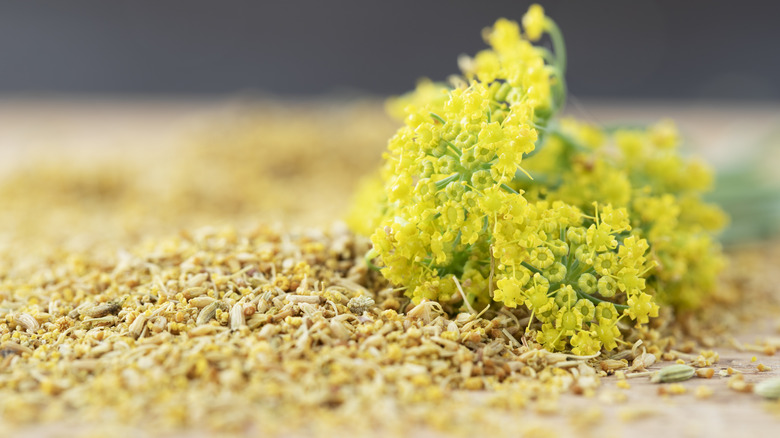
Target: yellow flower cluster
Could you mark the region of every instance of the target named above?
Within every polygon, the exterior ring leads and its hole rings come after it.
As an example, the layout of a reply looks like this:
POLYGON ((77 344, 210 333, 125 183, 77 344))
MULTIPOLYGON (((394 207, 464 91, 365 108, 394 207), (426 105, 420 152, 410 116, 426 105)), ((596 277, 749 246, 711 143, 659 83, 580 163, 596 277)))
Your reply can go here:
POLYGON ((628 210, 634 234, 647 240, 657 266, 648 278, 648 288, 654 292, 660 302, 682 309, 696 308, 714 289, 717 275, 725 261, 714 234, 724 228, 727 218, 719 208, 702 200, 702 195, 711 189, 713 179, 711 171, 704 163, 694 159, 684 159, 679 153, 679 136, 674 124, 667 120, 646 128, 619 128, 607 130, 573 120, 563 120, 546 139, 539 152, 523 163, 536 179, 518 178, 511 185, 518 190, 525 190, 527 200, 562 201, 579 207, 588 214, 593 214, 592 202, 608 203, 628 210))
POLYGON ((414 93, 389 101, 388 111, 404 120, 404 125, 390 141, 382 174, 382 195, 377 195, 377 181, 367 184, 359 196, 366 208, 351 215, 355 230, 373 228, 371 256, 389 281, 404 288, 416 303, 424 299, 450 302, 460 299, 466 308, 482 308, 496 302, 510 308, 525 307, 530 313, 530 322, 537 328, 537 341, 552 351, 570 348, 576 354, 592 354, 603 348, 614 349, 621 335, 616 323, 625 316, 645 324, 659 309, 645 289, 645 277, 654 264, 647 259, 648 243, 632 233, 628 210, 600 202, 589 216, 580 207, 560 200, 531 199, 515 188, 518 178, 531 178, 522 165, 525 157, 530 157, 564 99, 563 70, 565 53, 560 35, 552 36, 555 53, 529 43, 544 31, 557 32, 557 27, 535 5, 524 18, 525 38, 518 24, 502 18, 485 33, 490 48, 460 62, 464 73, 453 88, 428 81, 421 82, 414 93))

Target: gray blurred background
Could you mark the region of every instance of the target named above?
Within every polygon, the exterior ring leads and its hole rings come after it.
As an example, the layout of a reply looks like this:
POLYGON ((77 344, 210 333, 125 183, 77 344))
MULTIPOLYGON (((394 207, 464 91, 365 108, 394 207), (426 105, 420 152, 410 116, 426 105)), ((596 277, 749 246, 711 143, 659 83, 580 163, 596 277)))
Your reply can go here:
MULTIPOLYGON (((278 96, 301 96, 340 93, 394 94, 410 89, 420 75, 440 80, 457 70, 456 59, 460 53, 472 54, 484 47, 479 31, 501 16, 519 20, 530 2, 512 1, 395 0, 391 1, 344 0, 226 1, 185 0, 116 2, 77 0, 69 1, 0 1, 0 94, 126 94, 207 95, 250 92, 278 96)), ((598 1, 542 2, 547 12, 560 24, 569 45, 569 86, 577 97, 777 100, 780 96, 780 25, 780 2, 751 0, 735 1, 598 1)))

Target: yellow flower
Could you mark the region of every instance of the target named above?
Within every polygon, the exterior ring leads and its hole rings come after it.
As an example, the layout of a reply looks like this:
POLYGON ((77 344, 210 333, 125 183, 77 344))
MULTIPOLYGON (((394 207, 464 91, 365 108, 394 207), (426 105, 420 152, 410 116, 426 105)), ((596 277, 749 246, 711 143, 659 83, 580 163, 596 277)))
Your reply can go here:
POLYGON ((546 19, 543 7, 537 4, 533 4, 522 18, 522 23, 529 40, 536 41, 540 39, 546 27, 546 19))
MULTIPOLYGON (((722 256, 712 233, 724 224, 722 213, 701 199, 712 179, 708 167, 684 158, 677 152, 678 134, 673 125, 664 122, 651 128, 627 128, 610 131, 575 120, 559 121, 553 119, 566 91, 561 89, 566 56, 560 31, 539 5, 533 5, 522 19, 523 33, 517 23, 501 18, 485 34, 490 47, 460 65, 464 75, 450 87, 428 81, 420 82, 416 91, 395 100, 389 107, 405 123, 387 145, 374 214, 362 210, 350 224, 363 231, 360 221, 373 228, 371 258, 391 284, 403 287, 416 304, 423 299, 445 300, 456 307, 482 307, 497 301, 510 308, 524 306, 532 317, 527 327, 536 331, 536 340, 549 350, 570 349, 581 356, 615 348, 623 335, 616 325, 623 314, 643 325, 658 314, 657 302, 694 306, 713 287, 722 256), (553 58, 528 41, 539 39, 546 32, 554 47, 553 58), (454 278, 460 281, 464 294, 456 292, 454 278)), ((363 210, 372 208, 368 198, 363 210)))
POLYGON ((537 334, 536 340, 546 348, 546 349, 551 351, 560 350, 562 345, 564 344, 564 340, 561 335, 561 330, 549 323, 542 325, 542 329, 537 334))
POLYGON ((615 323, 607 320, 602 320, 599 325, 595 325, 594 330, 595 334, 601 342, 606 350, 611 350, 617 347, 616 339, 620 339, 620 332, 615 323))
POLYGON ((594 334, 584 330, 577 333, 571 338, 570 342, 573 347, 572 354, 585 356, 594 354, 599 351, 601 347, 601 343, 598 338, 594 338, 594 334))
POLYGON ((496 22, 491 30, 489 30, 488 43, 496 50, 500 52, 506 52, 510 51, 520 43, 521 40, 518 23, 508 20, 504 18, 500 18, 496 22))
POLYGON ((670 120, 662 120, 650 128, 649 136, 655 146, 661 149, 671 149, 676 147, 679 143, 679 133, 674 122, 670 120))
POLYGON ((510 308, 514 308, 519 303, 523 303, 523 297, 521 287, 522 286, 519 281, 513 278, 502 278, 496 282, 498 288, 495 292, 495 296, 494 297, 497 301, 502 302, 510 308))
POLYGON ((654 302, 649 294, 641 293, 630 297, 628 301, 629 308, 627 312, 630 317, 640 323, 645 323, 649 322, 649 317, 658 317, 659 306, 654 302))
POLYGON ((377 173, 363 180, 356 191, 349 211, 346 218, 346 221, 350 228, 359 234, 369 236, 374 232, 382 221, 383 209, 383 205, 385 201, 385 196, 383 184, 377 173))

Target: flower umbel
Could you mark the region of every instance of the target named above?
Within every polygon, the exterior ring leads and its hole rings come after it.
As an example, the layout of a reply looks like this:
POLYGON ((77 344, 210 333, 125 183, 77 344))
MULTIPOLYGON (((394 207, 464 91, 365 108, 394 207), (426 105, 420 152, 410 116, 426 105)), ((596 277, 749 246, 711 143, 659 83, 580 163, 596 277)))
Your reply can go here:
POLYGON ((565 49, 559 29, 537 4, 522 19, 523 34, 518 23, 501 18, 485 34, 489 48, 460 61, 463 75, 450 86, 423 80, 414 92, 391 101, 389 108, 404 124, 390 140, 381 175, 382 185, 372 189, 378 203, 353 216, 353 222, 373 228, 371 256, 388 281, 403 288, 415 304, 429 299, 468 310, 503 306, 528 315, 527 327, 538 343, 550 350, 570 349, 574 354, 587 355, 616 348, 622 336, 617 324, 625 318, 644 325, 660 311, 653 295, 660 294, 667 302, 687 302, 676 283, 685 269, 698 269, 697 276, 678 283, 680 288, 706 287, 705 271, 693 261, 697 249, 715 255, 704 263, 718 260, 719 252, 706 233, 723 223, 718 210, 699 201, 703 188, 700 177, 709 175, 703 166, 682 160, 676 152, 676 130, 668 123, 646 131, 610 131, 554 117, 564 104, 565 49), (555 52, 531 44, 548 32, 555 52), (688 225, 695 221, 709 225, 697 228, 688 225), (651 181, 649 188, 640 186, 638 181, 651 181), (603 146, 614 138, 615 149, 603 146))

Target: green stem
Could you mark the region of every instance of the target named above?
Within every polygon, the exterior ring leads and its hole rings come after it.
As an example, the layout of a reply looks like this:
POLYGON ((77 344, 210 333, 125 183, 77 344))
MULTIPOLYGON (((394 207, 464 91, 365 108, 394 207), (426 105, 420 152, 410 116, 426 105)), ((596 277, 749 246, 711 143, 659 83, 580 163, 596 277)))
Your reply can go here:
POLYGON ((577 295, 581 298, 586 299, 591 302, 595 305, 605 302, 613 304, 617 311, 623 311, 629 309, 629 306, 625 305, 618 304, 612 303, 608 301, 599 299, 579 290, 576 290, 577 295))
POLYGON ((460 174, 456 173, 448 177, 438 181, 435 184, 438 190, 444 187, 448 184, 453 181, 457 181, 460 177, 460 174))
POLYGON ((446 140, 444 140, 445 142, 448 146, 457 156, 461 156, 463 152, 450 142, 446 140))
POLYGON ((554 84, 552 89, 554 109, 555 112, 561 111, 564 107, 566 102, 567 94, 567 87, 565 79, 565 74, 556 67, 554 70, 554 75, 556 79, 556 83, 554 84))
POLYGON ((373 249, 366 253, 366 254, 364 258, 367 265, 370 269, 379 272, 381 271, 381 268, 377 266, 372 263, 371 259, 375 257, 374 249, 373 249))
POLYGON ((524 261, 520 264, 524 267, 528 269, 534 273, 537 273, 542 274, 542 271, 530 264, 524 261))
POLYGON ((516 191, 507 185, 505 184, 501 184, 500 187, 506 191, 513 194, 519 195, 519 192, 516 191))
POLYGON ((550 50, 545 47, 539 46, 535 46, 536 49, 540 52, 542 57, 545 61, 545 62, 549 64, 553 64, 556 63, 556 58, 554 54, 550 50))
POLYGON ((571 136, 565 133, 559 129, 555 126, 552 125, 547 128, 547 134, 554 136, 558 138, 562 141, 576 150, 581 151, 587 151, 588 148, 582 145, 575 139, 571 136))
POLYGON ((441 123, 442 125, 446 124, 446 122, 443 118, 436 114, 432 112, 430 112, 430 115, 435 119, 441 123))
MULTIPOLYGON (((566 144, 576 150, 581 152, 587 150, 587 148, 577 142, 574 138, 558 129, 554 124, 548 126, 535 124, 533 126, 544 135, 553 136, 558 138, 566 144)), ((541 151, 545 145, 545 141, 537 141, 537 144, 534 150, 524 155, 522 159, 527 159, 532 157, 541 151)))
POLYGON ((545 23, 547 32, 551 39, 557 62, 557 64, 562 73, 565 73, 567 65, 567 54, 564 39, 562 33, 556 23, 552 19, 547 18, 545 23))
POLYGON ((527 159, 535 155, 542 150, 545 144, 544 137, 547 132, 546 120, 543 121, 545 122, 541 124, 533 123, 532 125, 539 133, 534 149, 531 152, 524 154, 523 159, 527 159))

